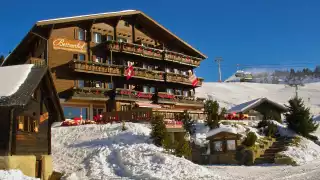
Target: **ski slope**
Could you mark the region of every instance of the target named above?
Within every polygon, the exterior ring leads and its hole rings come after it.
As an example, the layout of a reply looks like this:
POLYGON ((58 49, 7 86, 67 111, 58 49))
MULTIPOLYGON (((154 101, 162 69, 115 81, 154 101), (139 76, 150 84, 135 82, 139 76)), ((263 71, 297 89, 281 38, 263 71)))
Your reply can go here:
MULTIPOLYGON (((230 108, 235 105, 239 104, 258 98, 265 97, 273 101, 275 101, 281 104, 286 104, 290 98, 294 97, 295 93, 295 89, 292 87, 279 84, 271 84, 249 83, 224 83, 204 82, 202 87, 196 88, 196 97, 211 98, 219 102, 222 107, 230 108)), ((312 114, 316 115, 320 114, 320 83, 310 83, 298 88, 298 96, 304 100, 306 106, 310 108, 312 114)))

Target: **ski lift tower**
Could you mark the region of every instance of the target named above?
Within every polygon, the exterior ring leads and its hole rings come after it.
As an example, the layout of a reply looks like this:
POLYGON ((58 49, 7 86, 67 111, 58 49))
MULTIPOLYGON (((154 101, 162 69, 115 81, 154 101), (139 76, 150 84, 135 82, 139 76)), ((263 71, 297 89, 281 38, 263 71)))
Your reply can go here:
POLYGON ((222 82, 221 71, 221 66, 220 65, 222 60, 223 62, 223 58, 221 57, 216 57, 215 59, 215 63, 216 61, 218 65, 219 77, 219 82, 222 82))

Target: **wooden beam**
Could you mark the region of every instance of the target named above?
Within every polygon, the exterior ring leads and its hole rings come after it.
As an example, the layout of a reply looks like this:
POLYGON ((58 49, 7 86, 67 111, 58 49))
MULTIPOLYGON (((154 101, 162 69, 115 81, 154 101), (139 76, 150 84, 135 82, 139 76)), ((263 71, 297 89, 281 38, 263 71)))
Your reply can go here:
POLYGON ((14 108, 12 108, 11 110, 10 108, 9 121, 9 133, 8 144, 8 148, 6 149, 6 153, 4 154, 8 155, 12 155, 12 144, 13 144, 12 142, 14 137, 13 136, 13 129, 14 113, 14 108))

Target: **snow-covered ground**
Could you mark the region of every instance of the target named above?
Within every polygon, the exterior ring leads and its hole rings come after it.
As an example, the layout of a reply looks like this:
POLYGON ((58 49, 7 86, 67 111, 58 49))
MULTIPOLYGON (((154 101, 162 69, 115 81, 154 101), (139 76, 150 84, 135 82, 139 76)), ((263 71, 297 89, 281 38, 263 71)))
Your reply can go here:
POLYGON ((10 170, 8 171, 0 170, 0 180, 39 180, 41 179, 29 177, 24 175, 21 171, 17 170, 10 170))
MULTIPOLYGON (((219 102, 222 107, 230 108, 234 106, 254 99, 259 98, 265 97, 273 101, 277 102, 281 104, 286 104, 290 98, 294 97, 295 93, 295 89, 292 87, 279 84, 270 84, 248 83, 222 83, 204 82, 202 87, 196 88, 196 96, 206 98, 210 97, 219 102)), ((311 83, 299 88, 298 94, 305 102, 306 106, 310 107, 312 114, 316 115, 320 115, 320 83, 311 83)))
POLYGON ((158 148, 151 143, 149 135, 150 131, 149 125, 134 123, 127 123, 127 131, 121 131, 121 124, 93 125, 88 125, 73 127, 57 127, 52 128, 52 145, 54 168, 57 171, 62 172, 67 174, 66 178, 73 179, 108 179, 122 177, 126 179, 217 179, 224 179, 208 168, 194 164, 188 160, 164 153, 162 148, 158 148))
POLYGON ((53 140, 52 146, 54 165, 55 170, 66 174, 64 179, 74 180, 91 179, 110 179, 114 178, 131 179, 161 179, 165 180, 178 179, 215 179, 219 180, 248 179, 252 180, 255 179, 264 180, 269 179, 316 179, 320 173, 320 160, 315 160, 297 167, 287 166, 255 166, 251 167, 241 166, 202 166, 194 164, 187 160, 164 153, 162 148, 159 148, 151 144, 149 137, 150 128, 144 124, 127 123, 127 131, 121 131, 121 124, 93 125, 87 125, 72 127, 60 127, 56 126, 52 128, 53 140))

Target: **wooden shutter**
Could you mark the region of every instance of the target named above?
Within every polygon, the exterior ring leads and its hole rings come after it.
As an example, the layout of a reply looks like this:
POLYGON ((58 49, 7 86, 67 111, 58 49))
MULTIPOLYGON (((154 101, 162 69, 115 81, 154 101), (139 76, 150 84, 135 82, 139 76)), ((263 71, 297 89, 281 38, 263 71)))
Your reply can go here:
POLYGON ((74 30, 74 39, 77 40, 78 40, 78 30, 77 26, 74 30))

